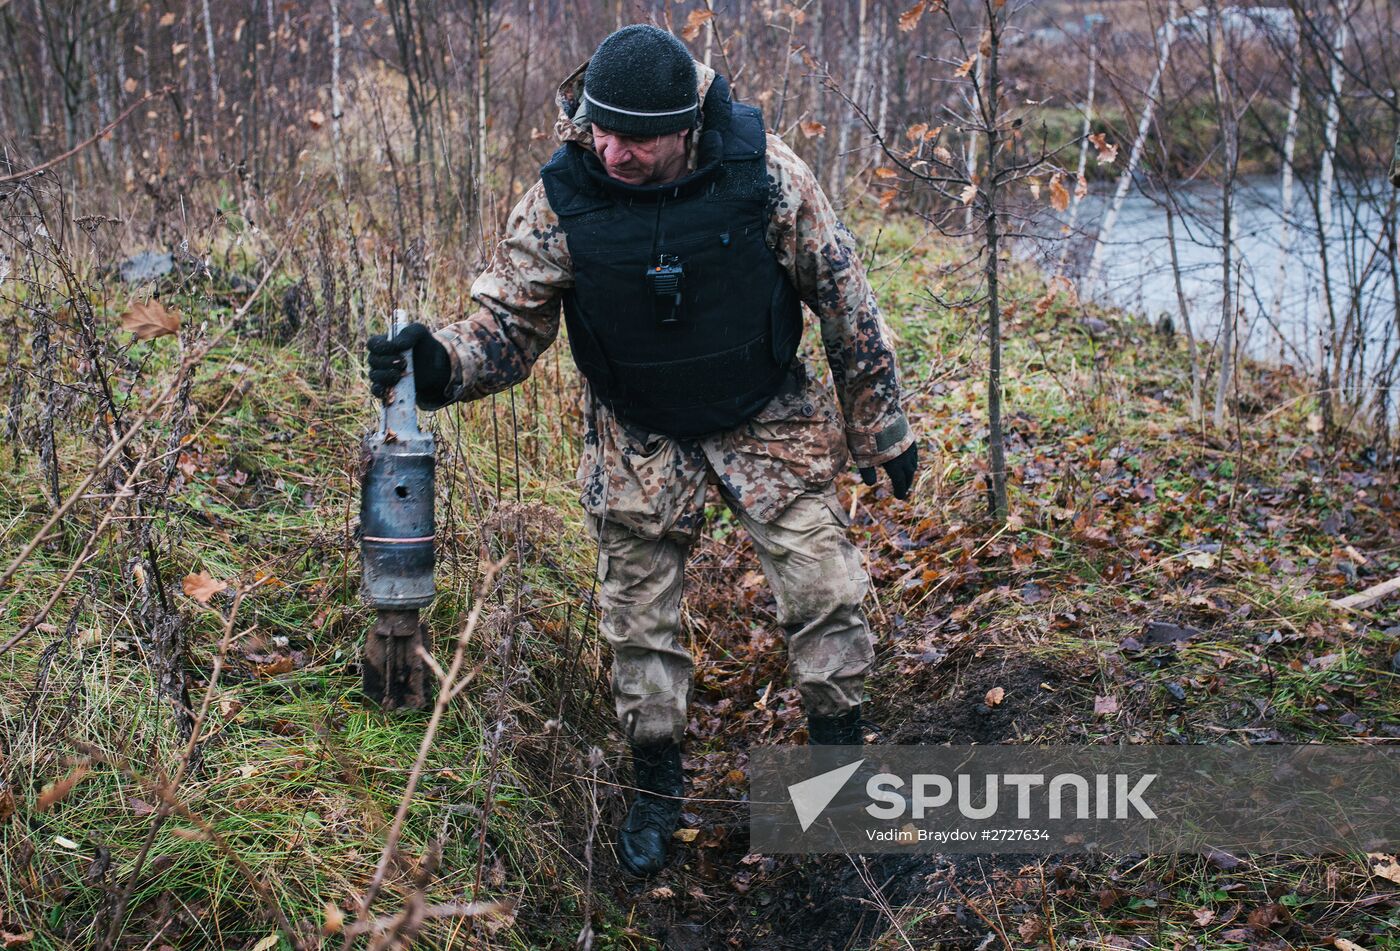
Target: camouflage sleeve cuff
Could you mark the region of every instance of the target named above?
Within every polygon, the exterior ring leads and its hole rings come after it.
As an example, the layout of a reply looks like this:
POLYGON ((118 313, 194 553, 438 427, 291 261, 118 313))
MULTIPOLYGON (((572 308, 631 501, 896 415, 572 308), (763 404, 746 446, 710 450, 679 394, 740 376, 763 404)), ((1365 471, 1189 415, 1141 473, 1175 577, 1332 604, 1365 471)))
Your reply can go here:
POLYGON ((417 401, 419 408, 428 411, 436 410, 463 399, 466 391, 459 354, 455 345, 455 337, 445 334, 441 330, 433 332, 434 338, 443 345, 448 354, 450 368, 449 381, 443 392, 441 401, 423 399, 420 395, 417 401))
POLYGON ((847 429, 847 440, 853 461, 858 468, 869 468, 885 463, 901 455, 914 441, 914 435, 904 414, 900 412, 895 419, 880 430, 871 432, 847 429))

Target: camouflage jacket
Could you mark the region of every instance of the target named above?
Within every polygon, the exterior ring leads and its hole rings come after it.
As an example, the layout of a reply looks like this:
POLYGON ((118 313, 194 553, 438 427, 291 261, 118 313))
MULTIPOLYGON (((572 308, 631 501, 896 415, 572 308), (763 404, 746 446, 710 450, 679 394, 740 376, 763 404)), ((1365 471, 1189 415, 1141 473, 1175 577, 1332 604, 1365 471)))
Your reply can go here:
MULTIPOLYGON (((619 419, 590 395, 585 399, 585 442, 578 472, 586 511, 649 538, 673 533, 691 537, 700 529, 707 481, 714 480, 746 512, 763 523, 777 516, 799 493, 826 488, 851 459, 859 466, 873 466, 897 457, 914 441, 901 406, 899 375, 889 333, 876 304, 850 233, 839 221, 810 169, 779 138, 769 135, 766 158, 771 190, 767 243, 816 317, 835 391, 804 361, 796 380, 748 422, 732 430, 693 440, 679 440, 643 431, 619 419)), ((480 309, 435 333, 450 354, 453 371, 445 401, 474 400, 521 382, 559 332, 562 292, 573 284, 572 265, 565 235, 538 181, 516 204, 490 267, 475 280, 470 294, 480 309)), ((580 105, 584 63, 560 88, 558 138, 591 147, 590 124, 580 105)), ((697 62, 702 101, 715 73, 697 62)))

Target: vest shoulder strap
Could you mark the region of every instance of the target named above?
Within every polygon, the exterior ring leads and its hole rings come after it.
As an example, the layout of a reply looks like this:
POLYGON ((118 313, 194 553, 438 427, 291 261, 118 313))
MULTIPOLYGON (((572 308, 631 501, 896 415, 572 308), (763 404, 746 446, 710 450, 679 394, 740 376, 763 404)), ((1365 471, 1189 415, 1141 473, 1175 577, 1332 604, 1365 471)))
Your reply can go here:
POLYGON ((766 154, 766 134, 760 108, 748 104, 736 102, 732 104, 732 117, 728 128, 725 132, 723 160, 728 161, 740 161, 760 159, 766 154))
POLYGON ((587 181, 587 177, 577 156, 570 151, 582 148, 574 143, 564 143, 541 169, 541 176, 550 207, 561 218, 573 217, 609 207, 612 201, 607 195, 587 181))

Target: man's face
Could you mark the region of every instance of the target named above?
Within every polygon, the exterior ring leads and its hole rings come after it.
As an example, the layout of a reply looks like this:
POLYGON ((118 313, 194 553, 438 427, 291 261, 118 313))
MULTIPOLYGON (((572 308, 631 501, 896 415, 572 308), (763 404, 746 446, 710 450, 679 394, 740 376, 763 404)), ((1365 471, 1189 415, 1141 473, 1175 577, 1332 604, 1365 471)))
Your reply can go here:
POLYGON ((629 185, 647 185, 674 181, 682 176, 686 165, 686 147, 689 130, 644 138, 637 138, 620 135, 594 124, 592 130, 594 150, 609 176, 629 185))

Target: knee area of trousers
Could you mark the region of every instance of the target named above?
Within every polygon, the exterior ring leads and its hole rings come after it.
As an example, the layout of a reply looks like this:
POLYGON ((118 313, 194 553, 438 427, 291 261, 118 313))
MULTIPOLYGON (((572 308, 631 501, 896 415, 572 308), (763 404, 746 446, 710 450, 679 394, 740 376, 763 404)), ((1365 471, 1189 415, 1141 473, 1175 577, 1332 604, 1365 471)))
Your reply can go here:
POLYGON ((774 586, 778 596, 781 619, 785 626, 802 625, 824 618, 835 618, 846 612, 858 612, 868 590, 868 579, 858 552, 853 548, 836 551, 823 559, 792 566, 793 570, 779 571, 779 579, 774 586))

